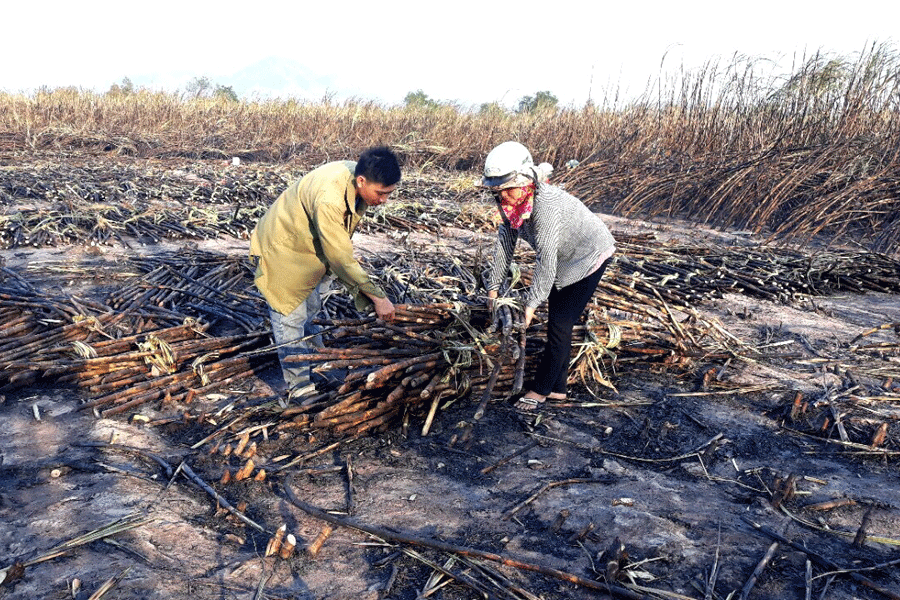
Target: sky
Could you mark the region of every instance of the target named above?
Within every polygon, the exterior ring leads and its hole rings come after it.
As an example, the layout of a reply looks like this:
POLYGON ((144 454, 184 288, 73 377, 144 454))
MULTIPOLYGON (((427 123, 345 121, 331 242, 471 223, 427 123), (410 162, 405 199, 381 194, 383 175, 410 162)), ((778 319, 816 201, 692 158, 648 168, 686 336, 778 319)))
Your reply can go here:
MULTIPOLYGON (((126 77, 139 87, 181 91, 192 78, 206 77, 218 85, 232 86, 236 73, 255 69, 261 60, 283 59, 311 83, 304 92, 310 96, 365 99, 400 105, 407 93, 421 90, 431 99, 475 106, 488 101, 514 106, 521 97, 548 90, 564 105, 582 106, 589 98, 598 103, 616 92, 623 98, 641 93, 652 82, 711 64, 730 64, 736 55, 756 58, 758 64, 787 71, 803 57, 819 52, 851 57, 875 42, 900 50, 900 3, 895 0, 840 2, 793 0, 743 2, 639 1, 531 1, 453 0, 449 2, 371 0, 267 1, 152 0, 138 3, 101 0, 65 1, 49 0, 42 2, 9 1, 3 10, 4 31, 0 39, 0 91, 27 93, 39 87, 73 86, 103 92, 126 77)), ((301 96, 296 89, 285 95, 301 96)))

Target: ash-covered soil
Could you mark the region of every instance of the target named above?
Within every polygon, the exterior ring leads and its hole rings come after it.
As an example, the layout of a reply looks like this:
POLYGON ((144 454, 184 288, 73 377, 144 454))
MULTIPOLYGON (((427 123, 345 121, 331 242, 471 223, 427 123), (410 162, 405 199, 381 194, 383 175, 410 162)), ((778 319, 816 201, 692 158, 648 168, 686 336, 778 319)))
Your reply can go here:
MULTIPOLYGON (((780 543, 752 586, 748 598, 805 598, 862 599, 896 597, 900 590, 900 503, 897 499, 900 399, 897 335, 889 328, 866 338, 885 345, 858 369, 846 345, 862 332, 900 319, 900 298, 891 294, 840 295, 781 305, 734 294, 698 308, 748 345, 778 350, 778 357, 719 362, 682 375, 628 364, 617 367, 615 386, 596 397, 577 385, 566 402, 548 402, 534 415, 517 412, 508 400, 493 401, 481 419, 472 421, 479 397, 442 406, 426 436, 421 418, 334 447, 289 468, 282 468, 310 440, 258 429, 251 438, 256 466, 267 467, 265 476, 221 483, 223 473, 245 464, 248 453, 200 443, 211 431, 177 419, 181 407, 157 403, 137 411, 142 418, 101 418, 79 408, 85 399, 74 389, 35 386, 7 393, 0 402, 0 569, 16 564, 0 587, 0 599, 88 598, 114 577, 110 598, 317 598, 479 598, 483 591, 495 598, 737 598, 774 540, 754 523, 797 544, 780 543), (124 531, 47 558, 48 551, 83 534, 127 518, 141 518, 124 531), (294 497, 340 519, 315 556, 308 548, 330 524, 297 507, 294 497), (264 556, 268 542, 282 524, 297 546, 287 557, 264 556), (235 517, 197 483, 199 478, 253 523, 235 517), (886 440, 872 447, 872 434, 886 422, 886 440), (841 414, 845 442, 834 425, 841 414), (380 538, 348 524, 381 531, 380 538), (437 577, 436 567, 460 578, 437 577)), ((47 287, 84 293, 112 282, 119 246, 90 249, 79 247, 4 250, 6 264, 43 274, 47 287), (59 267, 80 256, 96 266, 91 277, 59 267)), ((231 411, 277 399, 279 371, 274 367, 206 397, 193 398, 192 411, 206 404, 224 427, 231 411)), ((688 225, 653 225, 608 218, 613 229, 696 239, 697 230, 688 225)), ((420 233, 416 243, 450 247, 484 242, 491 234, 442 230, 440 234, 420 233)), ((357 235, 360 252, 376 252, 397 243, 388 233, 357 235)), ((231 253, 246 253, 246 241, 222 238, 199 243, 202 248, 231 253)), ((709 231, 710 243, 737 243, 709 231)))

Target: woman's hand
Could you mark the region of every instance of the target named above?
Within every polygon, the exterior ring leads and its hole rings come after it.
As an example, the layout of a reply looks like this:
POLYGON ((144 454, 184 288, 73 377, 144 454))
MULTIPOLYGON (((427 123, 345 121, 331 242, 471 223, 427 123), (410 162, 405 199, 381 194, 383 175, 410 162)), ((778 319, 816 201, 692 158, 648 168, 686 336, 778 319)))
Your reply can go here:
POLYGON ((493 312, 495 305, 495 301, 498 296, 498 290, 492 290, 487 292, 487 307, 489 311, 493 312))
POLYGON ((524 317, 524 327, 527 329, 530 325, 534 317, 535 313, 535 308, 529 306, 525 308, 524 317))

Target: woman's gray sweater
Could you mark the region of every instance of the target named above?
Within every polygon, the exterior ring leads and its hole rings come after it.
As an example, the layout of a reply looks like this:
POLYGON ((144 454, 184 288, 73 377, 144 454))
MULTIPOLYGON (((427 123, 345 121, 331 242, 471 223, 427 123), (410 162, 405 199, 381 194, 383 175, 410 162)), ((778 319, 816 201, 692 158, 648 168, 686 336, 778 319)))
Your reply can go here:
POLYGON ((615 241, 605 223, 578 199, 559 187, 547 184, 538 184, 531 215, 518 230, 512 228, 504 215, 498 231, 498 237, 488 286, 488 290, 499 290, 508 273, 517 241, 520 237, 530 244, 536 253, 536 262, 532 282, 527 294, 526 305, 535 308, 548 298, 552 285, 561 288, 577 282, 592 272, 600 256, 614 248, 615 241))

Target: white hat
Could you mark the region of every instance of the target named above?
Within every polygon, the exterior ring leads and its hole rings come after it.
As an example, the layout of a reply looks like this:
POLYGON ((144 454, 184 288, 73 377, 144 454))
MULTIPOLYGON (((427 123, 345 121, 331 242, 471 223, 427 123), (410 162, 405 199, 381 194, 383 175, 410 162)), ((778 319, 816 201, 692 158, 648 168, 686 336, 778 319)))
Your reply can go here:
POLYGON ((486 157, 482 181, 482 186, 494 189, 503 189, 513 187, 521 187, 533 179, 529 177, 534 171, 534 164, 531 154, 524 145, 514 141, 509 141, 496 146, 486 157))

